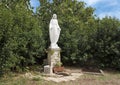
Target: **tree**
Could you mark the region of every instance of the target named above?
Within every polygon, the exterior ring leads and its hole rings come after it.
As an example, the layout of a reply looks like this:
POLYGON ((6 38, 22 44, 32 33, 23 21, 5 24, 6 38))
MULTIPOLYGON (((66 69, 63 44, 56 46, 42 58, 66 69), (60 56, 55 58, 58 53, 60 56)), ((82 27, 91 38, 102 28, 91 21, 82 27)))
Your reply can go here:
POLYGON ((28 4, 25 3, 26 1, 17 0, 11 3, 10 4, 10 0, 6 0, 5 2, 1 2, 0 7, 0 18, 1 16, 0 23, 0 34, 0 63, 1 67, 0 70, 5 72, 8 70, 13 69, 11 70, 16 70, 20 71, 21 69, 24 70, 26 66, 31 65, 37 63, 36 59, 41 57, 43 54, 44 45, 44 41, 42 37, 42 34, 41 27, 38 22, 39 22, 37 18, 29 8, 28 10, 28 4), (13 5, 10 5, 11 4, 13 5))
POLYGON ((120 41, 118 32, 119 32, 118 30, 120 26, 120 21, 118 19, 109 17, 107 17, 103 18, 99 23, 99 26, 97 30, 95 40, 95 44, 94 49, 96 46, 96 52, 94 53, 94 57, 96 57, 96 59, 99 64, 99 66, 106 67, 117 68, 115 67, 119 68, 118 63, 120 60, 118 56, 120 56, 120 50, 119 52, 120 48, 119 50, 120 41), (115 66, 116 65, 118 66, 115 66))
MULTIPOLYGON (((45 2, 40 0, 41 6, 40 6, 38 11, 37 11, 41 25, 42 25, 44 34, 44 37, 46 41, 46 48, 50 45, 48 37, 49 36, 48 29, 49 21, 52 16, 52 14, 56 13, 58 16, 59 23, 62 30, 61 31, 60 39, 58 43, 59 43, 60 47, 62 47, 62 58, 65 64, 66 63, 70 62, 70 64, 77 63, 81 60, 81 58, 84 54, 85 48, 84 50, 79 47, 83 48, 81 47, 84 46, 79 45, 86 41, 85 37, 88 37, 84 34, 86 34, 87 28, 86 23, 93 23, 94 21, 94 17, 93 13, 94 9, 90 7, 85 7, 85 3, 83 2, 79 2, 75 0, 63 1, 65 0, 53 0, 53 2, 45 1, 45 2), (82 54, 83 55, 79 55, 81 54, 82 54)), ((85 46, 85 43, 84 45, 85 46)))
POLYGON ((51 2, 47 0, 45 1, 40 0, 41 5, 38 9, 37 14, 40 21, 38 22, 40 22, 43 29, 42 29, 44 33, 44 38, 46 41, 46 48, 48 47, 50 43, 49 40, 48 29, 49 21, 54 13, 55 13, 59 16, 58 17, 59 24, 62 30, 61 31, 60 39, 58 43, 59 45, 62 49, 62 60, 65 64, 69 65, 68 64, 74 65, 73 64, 86 66, 105 67, 112 67, 116 66, 116 68, 119 68, 119 57, 118 57, 120 52, 119 51, 119 38, 118 29, 120 26, 120 21, 114 18, 109 18, 107 17, 103 19, 96 18, 93 13, 94 11, 95 10, 91 7, 85 7, 85 3, 83 2, 79 2, 75 0, 54 0, 51 2), (118 37, 117 38, 117 39, 114 38, 118 37), (109 63, 112 62, 112 64, 109 63))

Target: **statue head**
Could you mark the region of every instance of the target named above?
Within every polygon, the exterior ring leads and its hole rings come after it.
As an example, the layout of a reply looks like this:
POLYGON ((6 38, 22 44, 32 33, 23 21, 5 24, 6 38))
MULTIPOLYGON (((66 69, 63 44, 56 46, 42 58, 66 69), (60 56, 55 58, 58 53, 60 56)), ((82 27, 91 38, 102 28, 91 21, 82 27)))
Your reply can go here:
POLYGON ((57 15, 55 14, 54 13, 52 18, 54 19, 57 19, 57 15))

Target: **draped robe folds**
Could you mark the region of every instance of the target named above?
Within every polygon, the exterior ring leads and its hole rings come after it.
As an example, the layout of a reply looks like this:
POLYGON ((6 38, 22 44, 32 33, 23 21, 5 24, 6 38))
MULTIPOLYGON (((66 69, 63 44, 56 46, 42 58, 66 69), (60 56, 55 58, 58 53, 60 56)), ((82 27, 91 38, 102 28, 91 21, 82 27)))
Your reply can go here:
POLYGON ((51 19, 49 26, 49 33, 51 45, 49 46, 52 48, 59 48, 57 44, 59 37, 61 29, 60 28, 58 24, 58 20, 56 19, 51 19))

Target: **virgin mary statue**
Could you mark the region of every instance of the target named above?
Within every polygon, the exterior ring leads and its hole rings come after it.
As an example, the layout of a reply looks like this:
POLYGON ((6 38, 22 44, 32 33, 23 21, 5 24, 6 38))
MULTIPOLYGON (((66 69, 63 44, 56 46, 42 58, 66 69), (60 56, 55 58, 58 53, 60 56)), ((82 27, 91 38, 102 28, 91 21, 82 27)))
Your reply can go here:
POLYGON ((58 24, 57 15, 55 14, 53 14, 53 16, 50 22, 49 27, 49 31, 50 41, 51 43, 50 48, 59 48, 57 44, 59 37, 61 29, 60 28, 58 24))

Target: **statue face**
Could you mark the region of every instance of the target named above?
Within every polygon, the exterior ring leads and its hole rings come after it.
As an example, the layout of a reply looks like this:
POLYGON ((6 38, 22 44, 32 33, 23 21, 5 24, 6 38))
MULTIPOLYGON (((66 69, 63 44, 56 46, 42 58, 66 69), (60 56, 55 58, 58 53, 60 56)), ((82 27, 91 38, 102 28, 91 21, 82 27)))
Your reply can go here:
POLYGON ((53 19, 57 19, 57 15, 55 14, 53 14, 53 19))

